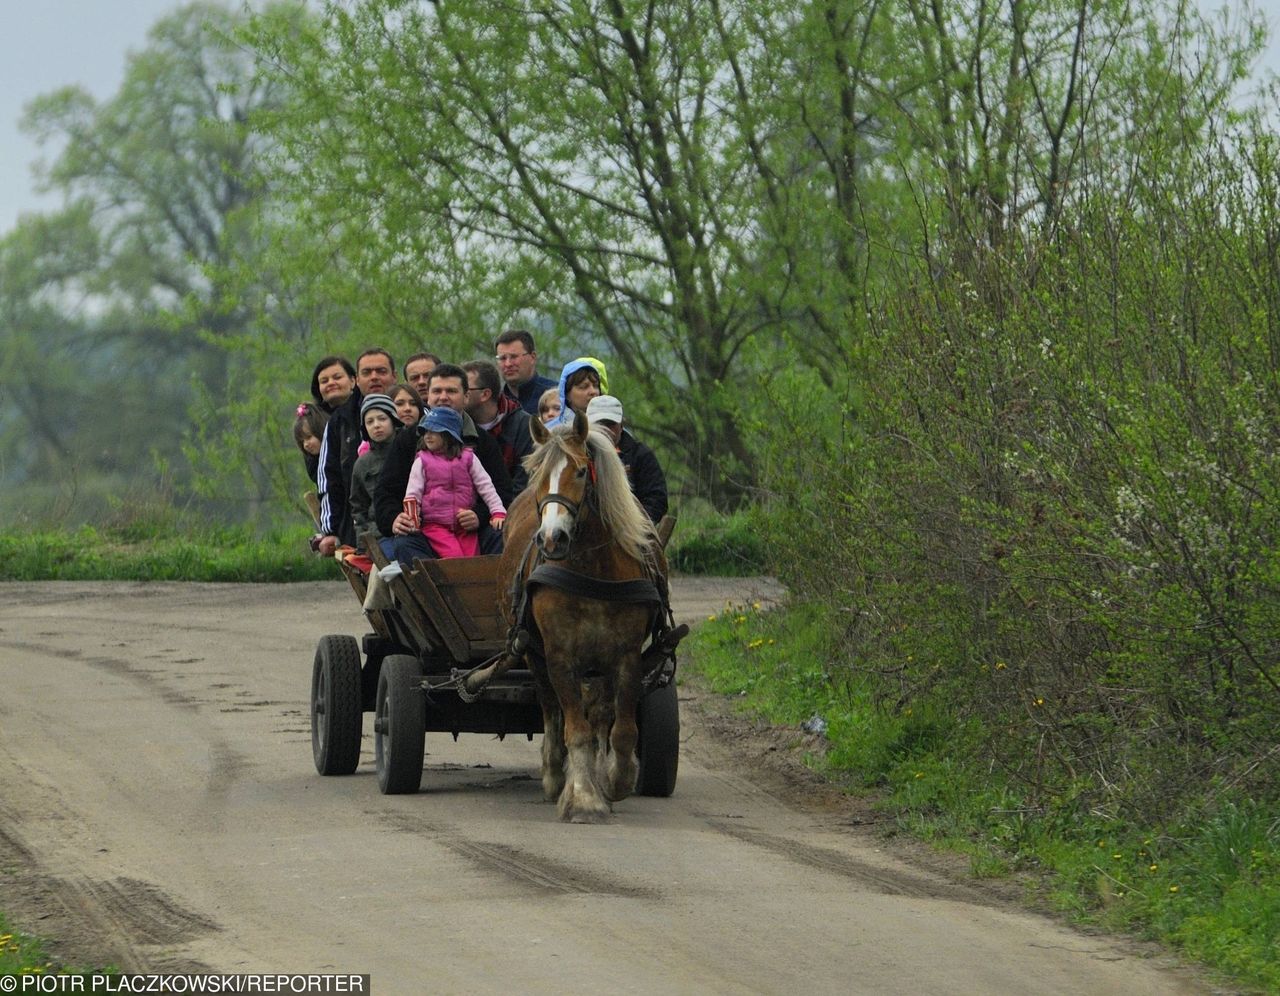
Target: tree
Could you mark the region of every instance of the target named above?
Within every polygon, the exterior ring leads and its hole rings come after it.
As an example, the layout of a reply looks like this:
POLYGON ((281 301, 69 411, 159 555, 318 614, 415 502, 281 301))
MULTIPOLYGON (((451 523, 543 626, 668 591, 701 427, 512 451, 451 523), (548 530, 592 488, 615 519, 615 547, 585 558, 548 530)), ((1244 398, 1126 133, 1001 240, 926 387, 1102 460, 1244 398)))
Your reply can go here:
MULTIPOLYGON (((209 397, 219 406, 227 396, 233 354, 225 346, 257 321, 255 295, 233 293, 229 277, 232 261, 255 255, 250 209, 267 194, 257 165, 263 153, 263 138, 249 127, 254 114, 276 99, 271 85, 254 79, 252 54, 233 44, 231 34, 245 16, 213 3, 192 3, 156 23, 144 49, 130 55, 119 92, 99 103, 80 87, 68 87, 36 99, 27 109, 23 126, 60 151, 41 171, 43 186, 63 193, 68 207, 54 217, 25 219, 8 246, 8 261, 25 275, 7 304, 45 328, 76 329, 75 342, 61 336, 40 341, 75 381, 102 381, 115 387, 106 400, 127 425, 135 413, 141 423, 165 430, 150 433, 164 458, 177 456, 192 398, 209 397), (55 251, 49 246, 53 231, 61 243, 84 251, 55 251), (54 260, 59 264, 24 268, 21 260, 54 260)), ((54 385, 30 384, 33 400, 24 406, 26 433, 36 440, 53 430, 38 425, 41 391, 54 385)), ((117 464, 135 465, 151 451, 136 438, 107 450, 117 464)))

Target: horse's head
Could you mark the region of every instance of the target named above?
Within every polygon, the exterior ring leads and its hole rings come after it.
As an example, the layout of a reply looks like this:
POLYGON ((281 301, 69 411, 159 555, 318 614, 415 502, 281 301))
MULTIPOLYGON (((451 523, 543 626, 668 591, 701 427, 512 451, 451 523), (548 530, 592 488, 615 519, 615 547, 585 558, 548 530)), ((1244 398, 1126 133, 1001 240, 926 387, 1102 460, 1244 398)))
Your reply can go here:
POLYGON ((529 421, 534 442, 541 446, 553 441, 555 448, 544 473, 538 475, 535 492, 539 522, 533 541, 547 560, 560 560, 567 556, 595 482, 595 466, 587 447, 588 423, 584 415, 578 412, 575 416, 571 430, 558 433, 554 436, 536 418, 529 421))

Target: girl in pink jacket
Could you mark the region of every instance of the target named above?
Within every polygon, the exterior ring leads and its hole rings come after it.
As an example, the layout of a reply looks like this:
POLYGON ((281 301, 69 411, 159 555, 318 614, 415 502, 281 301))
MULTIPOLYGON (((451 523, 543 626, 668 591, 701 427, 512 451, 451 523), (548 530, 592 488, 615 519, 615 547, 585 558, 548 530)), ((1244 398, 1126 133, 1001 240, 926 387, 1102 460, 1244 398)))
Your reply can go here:
POLYGON ((474 450, 463 446, 461 415, 451 408, 439 407, 428 411, 417 427, 422 436, 404 497, 418 499, 422 533, 440 558, 475 556, 478 551, 478 533, 461 530, 457 521, 459 512, 470 508, 478 491, 489 509, 491 527, 500 530, 505 520, 506 512, 487 472, 475 457, 474 450))

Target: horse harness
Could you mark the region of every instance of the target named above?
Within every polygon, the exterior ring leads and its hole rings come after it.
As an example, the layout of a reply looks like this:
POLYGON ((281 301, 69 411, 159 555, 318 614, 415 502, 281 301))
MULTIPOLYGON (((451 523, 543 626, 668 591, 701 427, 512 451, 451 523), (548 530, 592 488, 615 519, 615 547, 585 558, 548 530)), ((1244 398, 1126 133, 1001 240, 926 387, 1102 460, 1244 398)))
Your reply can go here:
MULTIPOLYGON (((621 603, 654 605, 649 631, 650 643, 642 657, 649 666, 641 681, 645 691, 664 686, 672 680, 675 670, 675 646, 687 632, 687 627, 676 627, 665 576, 655 572, 651 576, 620 581, 597 578, 548 562, 531 537, 511 585, 512 624, 508 632, 507 653, 515 657, 528 653, 541 663, 545 661, 540 636, 530 616, 530 597, 534 588, 540 585, 556 588, 576 596, 621 603)), ((557 493, 549 493, 540 500, 536 509, 540 517, 548 504, 561 504, 573 515, 576 531, 582 505, 591 503, 596 491, 589 486, 580 503, 557 493)), ((594 462, 589 462, 591 482, 595 482, 594 462)))

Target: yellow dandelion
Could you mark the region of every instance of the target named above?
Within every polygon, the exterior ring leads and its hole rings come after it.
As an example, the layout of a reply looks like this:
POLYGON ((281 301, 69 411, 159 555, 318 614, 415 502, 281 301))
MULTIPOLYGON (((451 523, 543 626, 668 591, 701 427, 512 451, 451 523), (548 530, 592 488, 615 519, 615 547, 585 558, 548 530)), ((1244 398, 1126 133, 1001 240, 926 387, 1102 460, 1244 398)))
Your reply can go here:
POLYGON ((1006 669, 1006 664, 1003 662, 997 662, 995 666, 997 670, 1002 670, 1006 669))
POLYGON ((1158 864, 1153 863, 1149 867, 1149 871, 1154 872, 1158 870, 1158 864))
POLYGON ((718 617, 714 614, 707 616, 707 621, 715 621, 718 617))
POLYGON ((1115 860, 1119 860, 1123 857, 1122 853, 1113 853, 1112 857, 1115 860))
POLYGON ((752 608, 755 610, 760 610, 762 606, 761 607, 761 602, 757 601, 752 603, 752 608))
POLYGON ((917 779, 921 779, 925 776, 923 772, 916 772, 914 777, 917 779))
POLYGON ((1169 886, 1169 890, 1170 894, 1179 892, 1179 888, 1177 885, 1169 886))

